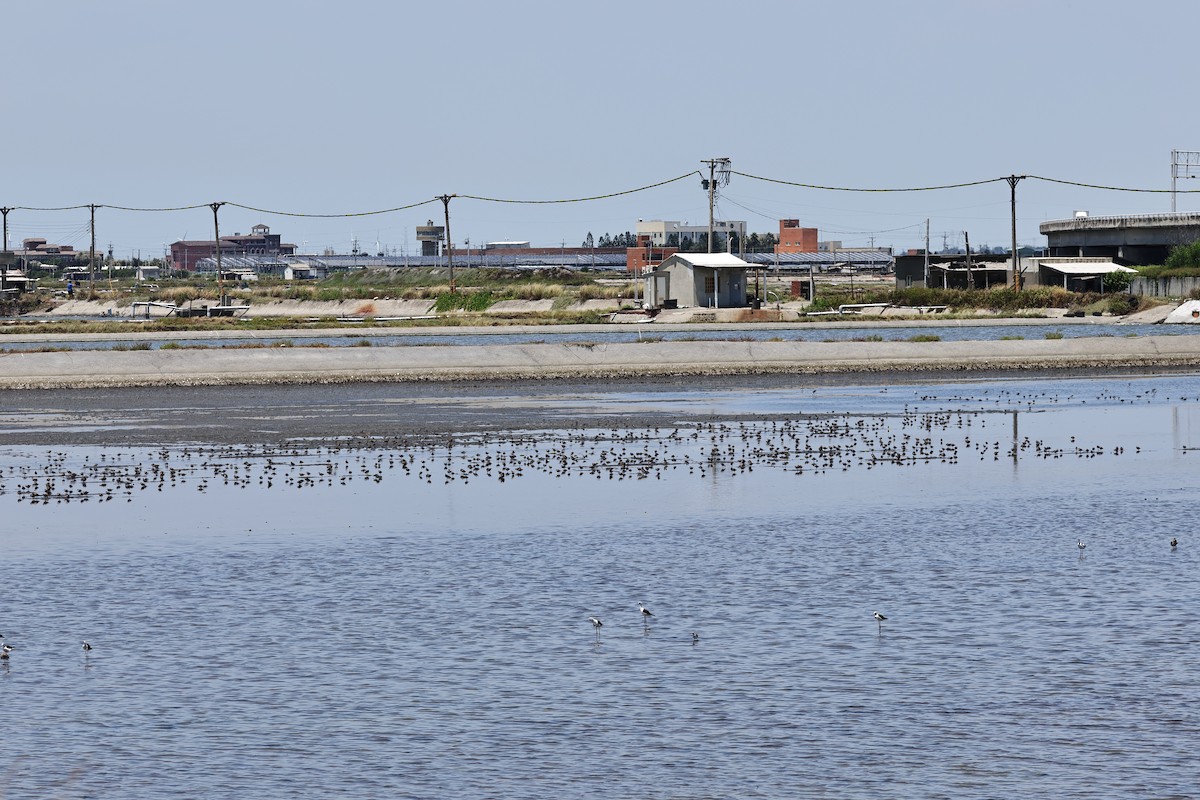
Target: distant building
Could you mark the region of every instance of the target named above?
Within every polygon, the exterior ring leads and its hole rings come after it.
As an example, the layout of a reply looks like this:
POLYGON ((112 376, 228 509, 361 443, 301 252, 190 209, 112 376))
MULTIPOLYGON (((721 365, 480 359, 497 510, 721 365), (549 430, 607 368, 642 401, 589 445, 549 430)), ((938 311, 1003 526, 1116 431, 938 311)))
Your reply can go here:
MULTIPOLYGON (((221 237, 219 249, 222 260, 227 256, 268 256, 275 257, 293 255, 296 249, 294 244, 282 243, 280 235, 270 233, 269 227, 263 224, 253 226, 249 235, 237 233, 221 237)), ((188 271, 196 271, 198 263, 203 259, 211 258, 215 259, 218 249, 217 242, 210 240, 181 240, 170 244, 172 266, 175 270, 188 271)))
POLYGON ((819 252, 818 228, 801 228, 797 219, 786 219, 779 222, 779 236, 774 251, 778 253, 819 252))
POLYGON ((930 254, 927 261, 923 251, 913 250, 895 257, 896 288, 914 288, 965 289, 971 287, 982 289, 1003 286, 1011 281, 1011 258, 1007 255, 973 255, 969 267, 965 254, 930 254))
POLYGON ((434 224, 433 220, 428 220, 426 225, 416 227, 416 237, 421 245, 421 257, 437 257, 440 253, 442 244, 445 238, 445 227, 434 224))
MULTIPOLYGON (((72 245, 49 243, 45 238, 37 237, 30 237, 22 240, 22 248, 12 251, 14 257, 22 263, 29 265, 42 264, 66 267, 86 263, 90 253, 76 251, 72 245)), ((102 254, 97 253, 98 262, 102 260, 102 254)))
MULTIPOLYGON (((708 224, 696 226, 683 222, 659 220, 638 220, 635 233, 638 237, 647 236, 652 245, 660 247, 668 246, 683 247, 685 243, 692 246, 700 244, 708 234, 708 224)), ((741 221, 714 220, 714 235, 727 236, 732 233, 741 241, 745 236, 747 222, 741 221)))
POLYGON ((656 267, 666 259, 678 251, 678 247, 656 247, 652 244, 648 235, 643 234, 637 237, 638 244, 636 247, 626 248, 626 271, 639 275, 656 267))

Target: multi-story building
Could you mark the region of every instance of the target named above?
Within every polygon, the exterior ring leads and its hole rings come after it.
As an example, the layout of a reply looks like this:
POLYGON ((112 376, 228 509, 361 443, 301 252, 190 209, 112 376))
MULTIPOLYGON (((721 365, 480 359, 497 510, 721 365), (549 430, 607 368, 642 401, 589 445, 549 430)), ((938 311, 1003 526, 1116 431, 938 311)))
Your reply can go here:
MULTIPOLYGON (((685 222, 661 220, 638 220, 635 232, 638 237, 647 236, 650 244, 657 247, 682 247, 686 243, 694 247, 708 235, 708 225, 689 225, 685 222)), ((714 234, 725 237, 733 232, 741 241, 745 236, 747 222, 743 221, 714 220, 714 234)))
POLYGON ((785 219, 779 221, 779 239, 774 249, 775 253, 810 253, 819 251, 818 234, 818 228, 801 228, 798 219, 785 219))
MULTIPOLYGON (((253 226, 250 234, 245 235, 238 233, 220 237, 220 253, 222 257, 229 256, 276 256, 293 255, 297 247, 293 244, 282 243, 280 235, 270 233, 269 227, 263 224, 253 226)), ((172 266, 175 270, 194 271, 198 262, 206 258, 215 258, 217 253, 217 242, 212 240, 181 240, 170 244, 172 266)))

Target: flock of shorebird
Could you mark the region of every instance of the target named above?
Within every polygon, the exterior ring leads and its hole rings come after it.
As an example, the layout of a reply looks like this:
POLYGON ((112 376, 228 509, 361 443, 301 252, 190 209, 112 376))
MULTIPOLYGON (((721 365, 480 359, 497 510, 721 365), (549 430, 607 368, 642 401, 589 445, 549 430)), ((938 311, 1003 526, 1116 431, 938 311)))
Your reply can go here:
MULTIPOLYGON (((702 477, 767 469, 803 475, 973 461, 1084 459, 1125 455, 1125 447, 1046 439, 1011 435, 1008 414, 1074 400, 1044 393, 998 392, 995 398, 985 390, 980 398, 921 396, 921 405, 940 401, 960 407, 932 410, 910 406, 875 414, 835 412, 802 414, 789 418, 730 421, 686 420, 668 425, 627 428, 578 419, 555 429, 349 435, 333 441, 293 439, 284 444, 178 445, 73 458, 68 451, 48 451, 45 458, 0 466, 0 495, 13 493, 19 502, 34 504, 128 501, 138 492, 186 488, 201 492, 223 488, 305 489, 380 482, 394 473, 428 484, 466 484, 486 478, 504 482, 532 474, 616 480, 660 479, 679 472, 702 477)), ((1103 392, 1098 400, 1112 402, 1103 392)))

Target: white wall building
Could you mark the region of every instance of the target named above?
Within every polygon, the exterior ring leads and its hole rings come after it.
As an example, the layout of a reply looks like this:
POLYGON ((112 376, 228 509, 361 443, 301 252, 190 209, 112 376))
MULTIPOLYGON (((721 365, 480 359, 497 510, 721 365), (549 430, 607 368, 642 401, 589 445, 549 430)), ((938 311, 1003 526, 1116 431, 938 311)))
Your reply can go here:
MULTIPOLYGON (((700 225, 690 225, 685 222, 661 220, 638 220, 635 232, 638 236, 649 236, 651 244, 655 246, 671 246, 671 236, 677 234, 680 242, 687 241, 694 244, 700 241, 702 236, 706 236, 708 232, 707 223, 700 225)), ((734 232, 740 238, 745 238, 747 222, 741 221, 714 220, 714 233, 724 236, 734 232)))

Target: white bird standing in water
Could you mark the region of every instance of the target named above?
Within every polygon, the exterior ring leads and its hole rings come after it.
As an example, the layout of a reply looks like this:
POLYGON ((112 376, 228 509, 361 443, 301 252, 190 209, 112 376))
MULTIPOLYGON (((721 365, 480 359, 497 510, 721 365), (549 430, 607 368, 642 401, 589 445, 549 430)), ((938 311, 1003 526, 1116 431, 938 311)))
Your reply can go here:
POLYGON ((89 652, 93 649, 89 642, 83 640, 82 645, 82 649, 85 653, 89 652))
POLYGON ((1081 541, 1083 540, 1077 539, 1077 546, 1081 554, 1086 549, 1086 543, 1081 541))
POLYGON ((873 612, 873 618, 877 621, 880 634, 882 629, 882 621, 884 621, 888 618, 877 611, 873 612))
POLYGON ((645 607, 643 603, 639 601, 637 604, 643 621, 644 627, 648 627, 648 619, 654 615, 645 607))
POLYGON ((10 657, 9 654, 14 649, 10 644, 5 643, 0 650, 0 660, 8 661, 10 657))
POLYGON ((588 617, 588 620, 594 628, 596 635, 598 641, 601 629, 603 625, 602 621, 596 617, 588 617))

